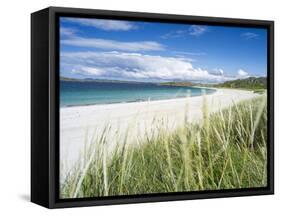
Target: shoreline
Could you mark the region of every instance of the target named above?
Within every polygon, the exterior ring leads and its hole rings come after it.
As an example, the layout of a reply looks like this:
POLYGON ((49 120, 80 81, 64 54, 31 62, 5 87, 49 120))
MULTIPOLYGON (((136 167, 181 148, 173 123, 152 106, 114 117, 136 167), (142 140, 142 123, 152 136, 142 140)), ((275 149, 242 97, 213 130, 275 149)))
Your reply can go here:
POLYGON ((182 98, 148 101, 125 103, 102 104, 83 106, 66 107, 60 108, 60 162, 63 167, 63 171, 60 178, 63 179, 65 175, 73 166, 83 152, 86 146, 95 145, 94 140, 99 138, 105 127, 110 126, 110 130, 107 135, 107 150, 111 150, 117 145, 118 141, 123 140, 129 130, 128 142, 138 144, 144 138, 154 136, 158 129, 157 125, 161 127, 165 123, 167 131, 171 132, 185 123, 187 118, 189 122, 194 122, 202 119, 202 114, 203 98, 205 98, 208 104, 209 114, 228 107, 238 102, 260 96, 250 91, 230 89, 218 89, 212 94, 182 98))
MULTIPOLYGON (((139 103, 145 102, 144 103, 148 102, 157 101, 165 101, 169 100, 184 99, 188 97, 192 98, 195 97, 200 97, 204 95, 202 93, 201 95, 197 95, 191 96, 180 97, 164 99, 145 100, 143 100, 128 101, 120 102, 116 102, 102 103, 90 104, 76 105, 72 105, 60 106, 60 109, 64 108, 68 108, 90 106, 106 105, 119 104, 139 103)), ((215 88, 196 87, 196 88, 205 89, 215 90, 215 92, 209 93, 205 95, 212 95, 216 93, 219 89, 215 88)))

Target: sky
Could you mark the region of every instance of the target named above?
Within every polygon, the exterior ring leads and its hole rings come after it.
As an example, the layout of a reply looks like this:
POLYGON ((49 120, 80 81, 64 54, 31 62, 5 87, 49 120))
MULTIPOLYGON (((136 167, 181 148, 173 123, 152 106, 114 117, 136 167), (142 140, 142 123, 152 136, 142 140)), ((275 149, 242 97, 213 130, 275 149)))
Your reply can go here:
POLYGON ((75 78, 85 78, 119 80, 154 82, 179 81, 189 81, 205 83, 213 83, 246 78, 251 76, 260 77, 265 77, 267 72, 267 35, 266 29, 258 28, 182 24, 151 22, 129 21, 83 18, 60 17, 60 76, 75 78))

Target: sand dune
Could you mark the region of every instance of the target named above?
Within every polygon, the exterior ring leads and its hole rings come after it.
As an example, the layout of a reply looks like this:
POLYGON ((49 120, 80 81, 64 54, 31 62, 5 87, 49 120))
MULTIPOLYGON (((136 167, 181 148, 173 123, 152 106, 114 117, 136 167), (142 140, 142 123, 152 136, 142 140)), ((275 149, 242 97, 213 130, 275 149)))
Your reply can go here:
MULTIPOLYGON (((122 141, 126 135, 127 130, 129 132, 128 143, 140 143, 143 138, 147 136, 152 136, 157 130, 157 126, 162 125, 166 122, 167 130, 172 131, 177 127, 184 124, 184 121, 200 121, 202 114, 203 96, 155 101, 140 102, 83 106, 60 108, 60 160, 64 170, 61 174, 61 180, 65 173, 70 170, 73 165, 79 158, 79 156, 83 151, 85 144, 90 145, 91 143, 95 145, 95 138, 99 137, 105 127, 110 125, 110 129, 107 133, 107 144, 109 150, 116 145, 117 140, 122 141)), ((218 89, 214 94, 204 96, 208 104, 209 112, 214 112, 232 105, 233 103, 259 96, 250 91, 223 89, 218 89)))

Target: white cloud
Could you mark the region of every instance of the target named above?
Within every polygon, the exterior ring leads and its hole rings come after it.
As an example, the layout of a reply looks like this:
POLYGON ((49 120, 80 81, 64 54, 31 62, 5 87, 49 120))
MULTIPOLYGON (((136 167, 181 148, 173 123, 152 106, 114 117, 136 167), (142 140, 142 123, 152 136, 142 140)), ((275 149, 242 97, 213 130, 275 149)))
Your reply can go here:
POLYGON ((121 79, 134 80, 138 79, 150 81, 151 80, 159 81, 163 80, 183 80, 200 81, 219 82, 231 79, 223 76, 220 74, 212 74, 205 70, 200 68, 196 68, 189 62, 181 58, 147 55, 136 53, 130 53, 118 52, 65 52, 61 54, 61 72, 65 74, 70 71, 90 76, 96 78, 121 79))
POLYGON ((241 36, 242 37, 248 40, 253 39, 254 39, 258 38, 258 34, 257 34, 250 32, 245 32, 247 33, 242 33, 241 36))
POLYGON ((194 36, 199 36, 207 32, 208 30, 209 29, 205 26, 199 25, 192 25, 187 29, 183 29, 169 32, 161 36, 162 39, 177 38, 183 38, 189 35, 194 36))
MULTIPOLYGON (((80 37, 76 35, 77 30, 72 28, 68 28, 62 27, 60 29, 60 34, 66 38, 60 40, 60 43, 63 44, 73 46, 82 47, 93 48, 97 48, 107 50, 117 50, 134 52, 139 51, 160 51, 165 49, 163 45, 157 42, 153 41, 139 41, 127 42, 97 38, 88 38, 80 37)), ((71 18, 66 18, 69 19, 73 19, 71 18)))
POLYGON ((101 68, 89 67, 81 67, 80 70, 92 75, 97 76, 103 75, 105 71, 101 68))
POLYGON ((98 19, 90 18, 63 18, 63 20, 69 22, 76 23, 80 25, 89 26, 104 30, 109 31, 126 31, 137 28, 132 22, 115 20, 98 19))
POLYGON ((189 31, 189 35, 195 36, 199 36, 207 32, 208 28, 206 26, 196 25, 192 25, 191 27, 190 25, 189 31))
POLYGON ((241 69, 240 68, 237 72, 237 78, 245 78, 249 77, 249 73, 248 73, 245 71, 241 69))
POLYGON ((155 51, 164 50, 164 46, 161 44, 157 42, 151 41, 146 41, 128 42, 124 42, 113 40, 108 40, 96 38, 88 38, 76 37, 72 37, 70 38, 61 40, 61 43, 67 45, 82 47, 93 48, 97 48, 107 50, 111 49, 112 50, 133 51, 131 52, 140 51, 155 51))
POLYGON ((76 32, 76 30, 72 28, 60 27, 60 35, 65 36, 73 36, 76 32))
POLYGON ((204 52, 192 52, 178 51, 172 51, 173 53, 183 55, 199 56, 208 55, 204 52))
POLYGON ((214 69, 210 72, 210 73, 214 75, 219 75, 223 76, 224 74, 224 70, 220 68, 216 68, 214 69))
POLYGON ((177 31, 172 31, 161 36, 161 38, 165 39, 174 38, 178 38, 185 37, 188 33, 188 31, 186 30, 175 30, 177 31))

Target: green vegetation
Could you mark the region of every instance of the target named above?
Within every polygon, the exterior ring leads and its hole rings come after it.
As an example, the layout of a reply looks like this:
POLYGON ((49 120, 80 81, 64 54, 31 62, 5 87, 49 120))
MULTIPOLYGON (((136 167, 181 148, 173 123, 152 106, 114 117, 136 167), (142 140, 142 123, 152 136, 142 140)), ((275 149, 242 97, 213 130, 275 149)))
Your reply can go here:
POLYGON ((251 77, 244 79, 240 79, 229 81, 223 82, 225 83, 212 84, 208 84, 188 82, 182 82, 184 81, 178 82, 168 82, 160 83, 160 85, 171 86, 180 86, 187 87, 196 86, 205 87, 224 88, 233 88, 249 90, 254 90, 258 92, 259 93, 263 93, 264 91, 267 87, 267 79, 264 77, 251 77))
POLYGON ((259 187, 267 186, 267 153, 266 149, 267 137, 267 122, 266 95, 247 101, 242 102, 222 111, 212 114, 208 114, 208 107, 205 101, 202 110, 203 118, 202 122, 192 123, 186 123, 184 127, 178 129, 172 133, 167 133, 164 122, 161 127, 157 127, 157 134, 151 138, 147 137, 141 145, 128 145, 126 137, 109 155, 106 150, 106 134, 110 127, 105 128, 104 132, 95 142, 95 148, 89 147, 79 164, 65 179, 61 186, 61 197, 65 198, 106 196, 136 194, 158 193, 184 191, 191 191, 259 187))
POLYGON ((164 83, 160 83, 160 85, 165 86, 180 86, 187 87, 194 86, 197 84, 190 82, 162 82, 164 83))
POLYGON ((217 84, 213 85, 213 87, 233 88, 246 89, 252 90, 265 89, 267 88, 267 79, 263 77, 251 77, 244 79, 240 79, 231 81, 223 82, 225 83, 217 84))

